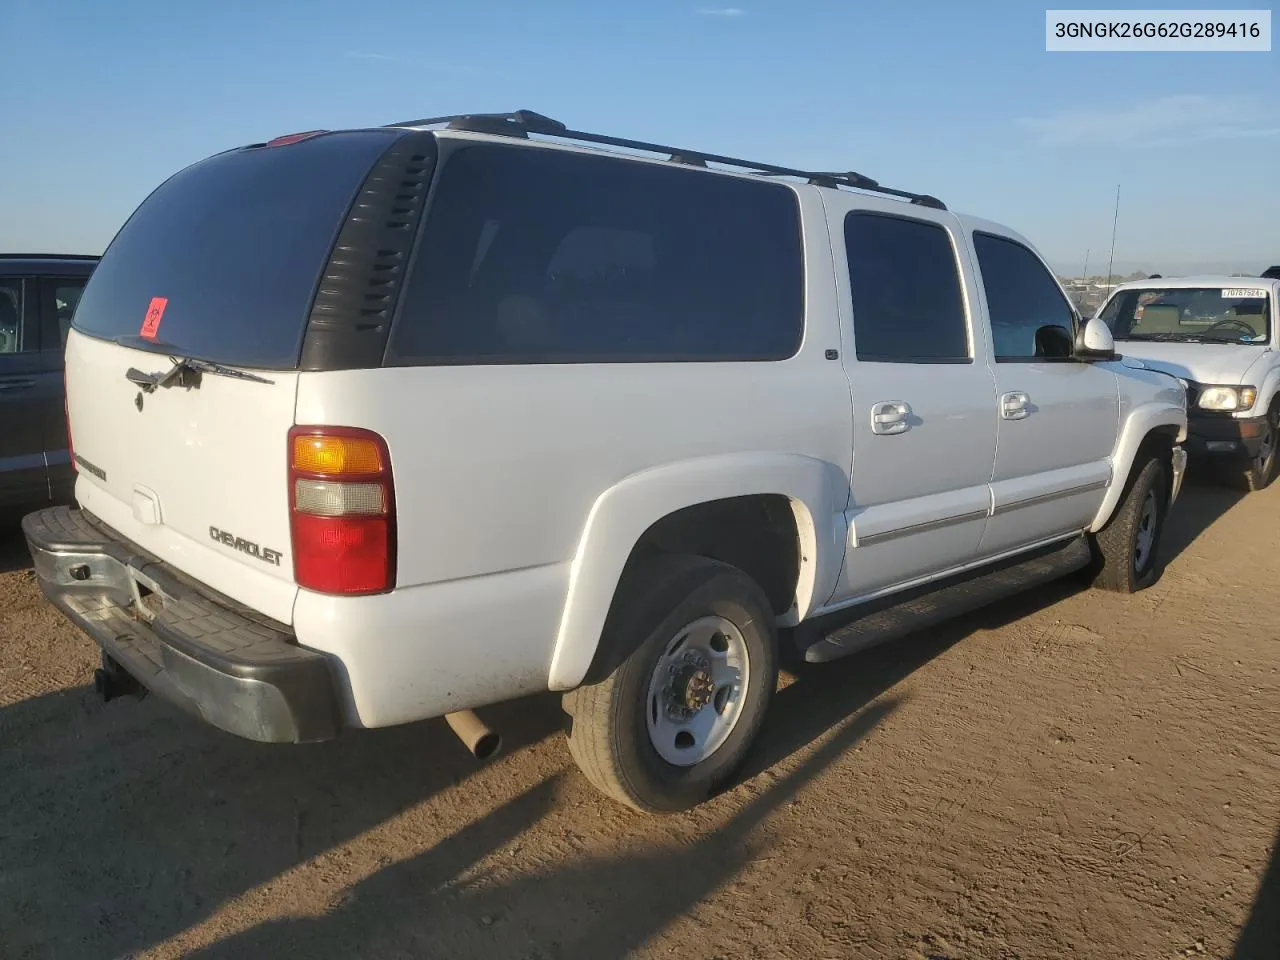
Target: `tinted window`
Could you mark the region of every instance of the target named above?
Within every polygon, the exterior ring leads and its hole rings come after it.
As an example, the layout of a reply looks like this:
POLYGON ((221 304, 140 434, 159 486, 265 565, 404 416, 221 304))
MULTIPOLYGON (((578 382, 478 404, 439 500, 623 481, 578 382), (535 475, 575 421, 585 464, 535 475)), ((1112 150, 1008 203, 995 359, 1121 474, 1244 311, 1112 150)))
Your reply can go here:
POLYGON ((1054 279, 1035 254, 1017 242, 987 234, 974 234, 974 244, 986 297, 992 330, 996 360, 1047 359, 1063 356, 1057 345, 1064 343, 1069 347, 1074 326, 1074 313, 1054 279), (1042 327, 1060 327, 1059 334, 1040 332, 1042 327))
POLYGON ((956 258, 949 234, 937 224, 893 216, 853 212, 845 220, 845 238, 852 297, 856 353, 859 360, 899 362, 950 362, 969 359, 967 323, 956 258))
POLYGON ((183 170, 154 191, 121 229, 94 272, 74 317, 76 330, 148 348, 137 336, 154 297, 167 299, 157 334, 157 350, 232 364, 272 368, 296 367, 315 289, 348 208, 373 163, 394 141, 391 132, 370 131, 319 136, 286 146, 240 149, 217 155, 183 170))
POLYGON ((21 279, 0 279, 0 355, 19 353, 23 348, 23 325, 22 320, 24 304, 24 285, 21 279))
POLYGON ((50 290, 51 300, 49 301, 60 340, 60 344, 65 347, 66 341, 78 303, 82 296, 86 281, 84 279, 60 278, 45 281, 50 290))
POLYGON ((651 360, 774 360, 789 357, 799 348, 803 321, 803 270, 797 202, 790 188, 655 164, 538 149, 477 144, 454 152, 440 171, 402 308, 392 332, 389 363, 616 362, 651 360))

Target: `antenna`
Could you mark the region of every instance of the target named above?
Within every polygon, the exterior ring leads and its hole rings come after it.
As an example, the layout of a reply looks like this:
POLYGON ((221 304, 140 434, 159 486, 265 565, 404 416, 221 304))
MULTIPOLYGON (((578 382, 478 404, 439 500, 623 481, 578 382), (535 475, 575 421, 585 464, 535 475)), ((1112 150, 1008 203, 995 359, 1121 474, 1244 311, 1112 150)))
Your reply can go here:
POLYGON ((1084 259, 1081 276, 1081 285, 1077 295, 1077 299, 1076 308, 1082 311, 1086 309, 1085 305, 1089 296, 1089 285, 1088 268, 1089 258, 1091 250, 1087 247, 1084 259))
POLYGON ((1111 247, 1108 267, 1107 288, 1109 294, 1112 284, 1114 255, 1116 242, 1116 232, 1118 221, 1118 217, 1120 198, 1120 186, 1118 183, 1116 191, 1116 198, 1111 243, 1111 247))

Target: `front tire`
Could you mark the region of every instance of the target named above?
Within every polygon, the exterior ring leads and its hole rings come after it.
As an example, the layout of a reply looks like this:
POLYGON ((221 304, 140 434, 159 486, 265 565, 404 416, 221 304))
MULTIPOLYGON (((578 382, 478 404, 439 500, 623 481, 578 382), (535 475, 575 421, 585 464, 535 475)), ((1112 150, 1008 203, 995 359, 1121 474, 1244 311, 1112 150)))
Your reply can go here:
POLYGON ((1257 492, 1269 486, 1275 477, 1277 461, 1277 445, 1280 440, 1280 430, 1278 426, 1280 419, 1277 415, 1277 409, 1273 406, 1267 416, 1267 430, 1260 442, 1259 452, 1247 463, 1241 478, 1246 489, 1251 492, 1257 492))
POLYGON ((1162 459, 1151 457, 1132 478, 1115 512, 1105 527, 1092 538, 1096 569, 1093 584, 1100 588, 1123 593, 1134 593, 1154 583, 1158 572, 1157 556, 1168 505, 1169 480, 1167 467, 1162 459))
POLYGON ((588 780, 605 794, 641 812, 675 812, 696 806, 721 788, 740 767, 760 728, 777 683, 777 646, 774 614, 761 588, 741 570, 716 561, 693 556, 660 556, 648 561, 626 579, 601 643, 631 652, 612 673, 598 683, 586 684, 565 695, 565 708, 572 718, 568 748, 588 780))

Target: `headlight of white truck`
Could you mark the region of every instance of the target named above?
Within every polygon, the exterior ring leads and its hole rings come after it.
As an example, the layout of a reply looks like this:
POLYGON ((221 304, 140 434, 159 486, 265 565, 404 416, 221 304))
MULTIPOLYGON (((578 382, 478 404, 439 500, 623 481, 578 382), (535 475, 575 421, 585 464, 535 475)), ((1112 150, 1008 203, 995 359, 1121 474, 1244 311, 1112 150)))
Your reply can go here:
POLYGON ((1203 386, 1199 393, 1197 403, 1199 408, 1213 411, 1230 412, 1248 410, 1256 400, 1256 388, 1252 386, 1220 386, 1203 386))

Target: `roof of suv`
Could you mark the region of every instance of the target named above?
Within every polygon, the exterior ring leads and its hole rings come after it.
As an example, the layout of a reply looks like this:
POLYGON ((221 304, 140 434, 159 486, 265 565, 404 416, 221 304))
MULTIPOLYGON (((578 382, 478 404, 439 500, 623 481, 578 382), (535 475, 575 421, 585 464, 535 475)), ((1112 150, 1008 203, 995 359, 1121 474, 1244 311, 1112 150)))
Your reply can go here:
POLYGON ((86 276, 92 272, 100 258, 95 255, 29 253, 0 253, 0 275, 30 274, 35 273, 57 276, 86 276))
POLYGON ((1182 288, 1220 288, 1263 287, 1274 288, 1280 281, 1268 278, 1252 276, 1201 275, 1184 277, 1161 277, 1130 281, 1115 286, 1115 291, 1151 288, 1171 289, 1182 288))
POLYGON ((853 171, 810 171, 693 150, 570 129, 566 124, 528 110, 519 110, 512 113, 492 114, 466 114, 426 118, 396 123, 388 126, 418 129, 442 127, 450 135, 484 139, 518 139, 558 149, 589 150, 593 147, 609 147, 628 152, 632 159, 657 160, 665 154, 665 161, 727 174, 799 178, 812 185, 831 189, 848 188, 882 194, 934 209, 947 210, 945 204, 936 197, 881 185, 878 181, 853 171), (530 140, 530 135, 553 138, 555 142, 530 140), (635 153, 660 155, 656 157, 635 156, 635 153))
POLYGON ((521 110, 502 114, 466 114, 426 118, 396 123, 387 126, 415 129, 428 129, 445 138, 493 141, 518 140, 535 147, 597 154, 602 152, 650 163, 675 163, 722 175, 754 178, 804 180, 808 185, 825 190, 853 190, 890 197, 912 205, 948 212, 968 230, 998 234, 1032 247, 1028 238, 1000 223, 952 211, 937 197, 885 186, 871 178, 855 172, 810 171, 724 156, 705 152, 573 130, 560 122, 532 111, 521 110), (531 136, 550 138, 534 140, 531 136))

